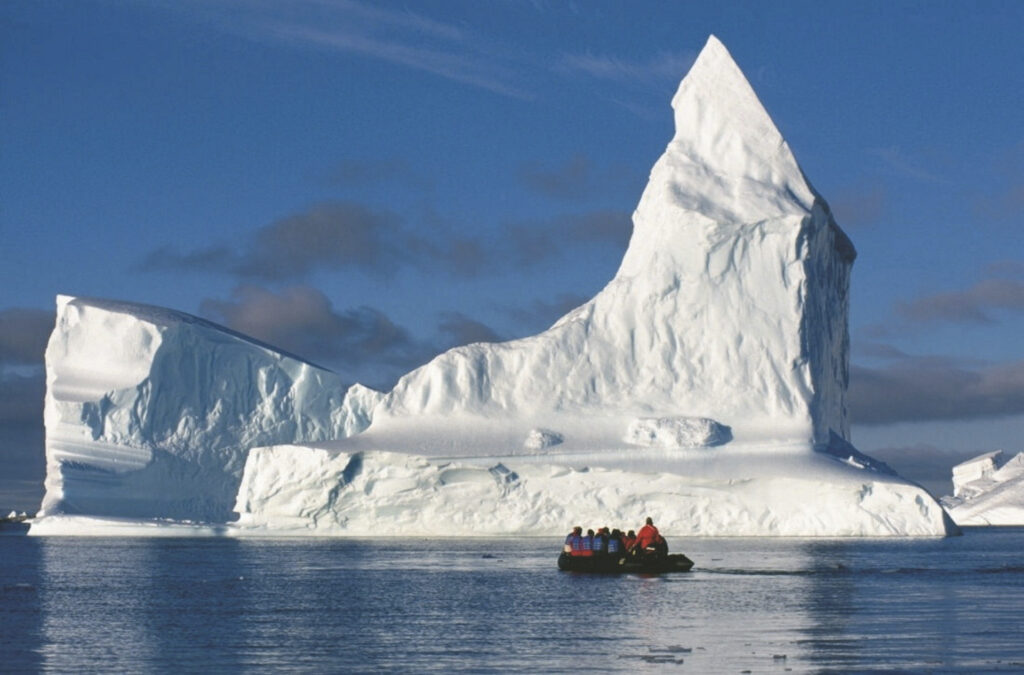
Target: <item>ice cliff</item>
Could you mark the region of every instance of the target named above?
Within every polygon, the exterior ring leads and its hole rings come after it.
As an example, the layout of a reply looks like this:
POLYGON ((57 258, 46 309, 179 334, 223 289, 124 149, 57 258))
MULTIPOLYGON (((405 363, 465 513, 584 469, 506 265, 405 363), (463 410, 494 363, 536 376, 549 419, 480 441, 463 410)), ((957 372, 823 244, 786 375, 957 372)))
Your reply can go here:
POLYGON ((60 513, 135 518, 163 518, 224 521, 229 518, 248 449, 267 444, 339 438, 362 429, 368 422, 367 411, 381 395, 358 385, 347 391, 337 375, 211 323, 183 313, 138 304, 58 296, 56 326, 46 349, 47 394, 45 404, 47 479, 41 516, 60 513))
POLYGON ((953 472, 954 495, 942 498, 942 502, 957 525, 1024 525, 1024 453, 1020 453, 1008 459, 1001 450, 979 456, 955 466, 953 472))
MULTIPOLYGON (((159 449, 175 461, 199 453, 204 461, 188 463, 188 480, 198 488, 208 464, 221 473, 220 483, 189 494, 217 499, 218 515, 234 486, 235 532, 341 534, 556 534, 579 521, 631 525, 652 514, 667 533, 718 535, 937 535, 955 529, 936 500, 855 449, 850 443, 846 404, 848 372, 848 289, 855 252, 724 46, 712 36, 674 96, 676 134, 654 167, 633 219, 634 233, 617 274, 600 293, 539 335, 500 344, 475 344, 451 350, 402 378, 376 405, 372 395, 348 393, 329 374, 247 343, 235 362, 200 356, 224 338, 204 324, 197 342, 186 342, 193 322, 160 359, 141 335, 115 350, 109 365, 126 380, 99 384, 89 373, 69 380, 90 385, 82 395, 62 394, 60 375, 125 331, 153 332, 143 318, 100 327, 76 338, 70 322, 61 320, 47 355, 51 376, 47 422, 58 448, 50 450, 54 501, 60 484, 87 485, 87 479, 70 473, 75 444, 60 450, 63 438, 83 439, 83 456, 124 451, 146 466, 159 449), (160 424, 148 427, 134 411, 158 401, 160 424), (211 410, 236 422, 204 437, 211 410), (227 378, 236 394, 221 391, 218 377, 227 378), (261 422, 241 422, 253 410, 264 415, 261 422), (71 408, 58 415, 49 408, 62 400, 71 408), (205 364, 182 370, 163 361, 205 364)), ((173 501, 181 487, 155 482, 146 486, 173 501)), ((96 501, 87 509, 124 510, 83 487, 96 501)), ((104 481, 119 469, 102 464, 104 481)), ((65 507, 78 505, 66 488, 65 507)))

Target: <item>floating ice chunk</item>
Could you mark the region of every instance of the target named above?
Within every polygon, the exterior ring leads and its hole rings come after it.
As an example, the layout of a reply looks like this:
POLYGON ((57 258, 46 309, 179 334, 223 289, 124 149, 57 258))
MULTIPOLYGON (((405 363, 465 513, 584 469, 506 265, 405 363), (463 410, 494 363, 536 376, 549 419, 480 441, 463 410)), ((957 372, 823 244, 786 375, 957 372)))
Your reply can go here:
POLYGON ((650 447, 658 447, 670 449, 709 447, 725 444, 732 440, 732 433, 729 427, 709 418, 676 416, 677 417, 643 417, 635 419, 628 427, 624 440, 629 444, 650 447))
POLYGON ((522 448, 535 452, 546 448, 560 444, 564 441, 564 437, 560 434, 550 430, 538 428, 530 429, 522 448))

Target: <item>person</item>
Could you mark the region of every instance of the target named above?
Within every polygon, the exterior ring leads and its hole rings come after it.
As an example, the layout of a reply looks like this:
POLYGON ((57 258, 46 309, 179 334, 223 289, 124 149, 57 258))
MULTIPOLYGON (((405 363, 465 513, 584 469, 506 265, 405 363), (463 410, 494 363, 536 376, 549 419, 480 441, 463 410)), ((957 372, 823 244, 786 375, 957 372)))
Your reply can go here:
POLYGON ((601 556, 606 554, 608 550, 607 545, 608 543, 607 528, 599 528, 594 536, 592 545, 593 549, 593 554, 596 556, 601 556))
POLYGON ((581 526, 575 526, 571 532, 566 537, 564 548, 564 552, 572 556, 577 556, 581 555, 582 547, 582 530, 581 526))
POLYGON ((591 529, 587 529, 587 534, 582 537, 581 544, 581 551, 580 555, 588 557, 593 555, 593 549, 594 531, 591 529))
POLYGON ((609 536, 607 546, 607 553, 609 557, 620 558, 624 554, 625 548, 623 543, 622 534, 618 528, 612 530, 609 536))
POLYGON ((635 531, 631 529, 623 537, 623 550, 627 552, 631 551, 635 547, 636 539, 636 535, 635 531))
POLYGON ((660 557, 667 555, 667 544, 654 525, 651 517, 647 517, 645 525, 640 530, 637 534, 637 539, 634 548, 642 553, 646 553, 648 549, 652 549, 654 553, 660 557))

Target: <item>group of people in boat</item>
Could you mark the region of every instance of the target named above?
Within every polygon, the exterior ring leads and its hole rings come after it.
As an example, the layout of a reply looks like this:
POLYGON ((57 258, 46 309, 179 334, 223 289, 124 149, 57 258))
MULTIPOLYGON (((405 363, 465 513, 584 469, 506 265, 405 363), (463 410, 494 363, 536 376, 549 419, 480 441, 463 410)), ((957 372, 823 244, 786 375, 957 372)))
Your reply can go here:
POLYGON ((637 533, 630 529, 625 535, 618 529, 609 530, 607 526, 599 528, 596 532, 589 528, 585 534, 581 526, 575 526, 565 539, 564 552, 572 557, 605 556, 617 557, 632 556, 648 556, 665 557, 668 553, 668 545, 655 526, 651 517, 647 517, 645 524, 637 533))

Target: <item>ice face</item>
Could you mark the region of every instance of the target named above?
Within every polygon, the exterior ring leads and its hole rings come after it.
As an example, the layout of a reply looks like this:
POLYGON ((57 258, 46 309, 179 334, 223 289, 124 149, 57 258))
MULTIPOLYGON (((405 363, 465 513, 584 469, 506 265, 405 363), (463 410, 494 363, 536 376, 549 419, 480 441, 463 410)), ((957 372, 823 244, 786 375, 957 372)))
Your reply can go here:
POLYGON ((381 395, 359 386, 347 391, 337 375, 187 314, 136 304, 59 296, 56 327, 46 350, 47 390, 45 409, 47 475, 42 514, 67 513, 143 518, 156 517, 223 522, 229 518, 248 448, 269 443, 337 438, 362 430, 368 422, 367 411, 381 395))
POLYGON ((1007 460, 1002 451, 994 451, 979 456, 955 466, 953 470, 954 496, 943 498, 942 502, 949 510, 951 516, 957 524, 974 526, 987 525, 1024 525, 1024 453, 1020 453, 1007 460))
MULTIPOLYGON (((735 63, 718 40, 711 38, 673 99, 677 132, 652 172, 634 217, 634 231, 617 276, 595 297, 540 335, 499 345, 475 345, 454 349, 402 379, 377 412, 371 430, 384 444, 391 432, 422 420, 421 428, 440 426, 426 420, 459 418, 461 426, 474 426, 477 420, 516 420, 523 436, 536 425, 571 426, 583 417, 616 420, 608 429, 583 428, 591 444, 615 447, 633 418, 644 416, 709 418, 731 428, 737 441, 771 439, 827 447, 832 433, 847 441, 846 395, 848 374, 848 286, 854 250, 804 176, 783 139, 735 63)), ((496 437, 489 442, 497 451, 506 442, 496 437)))

